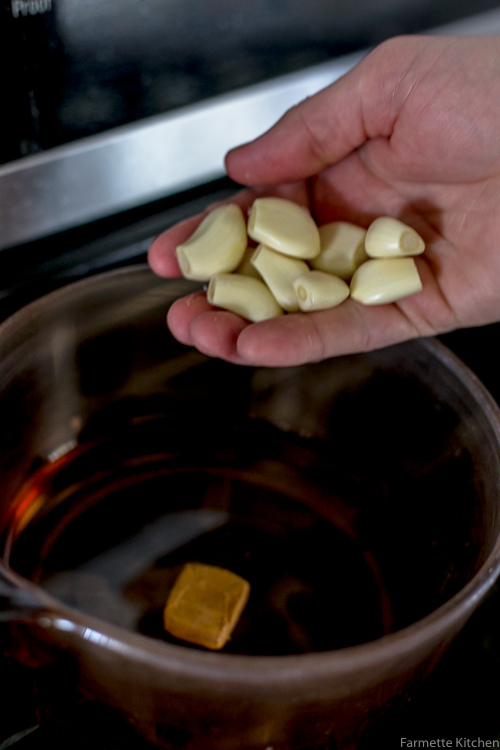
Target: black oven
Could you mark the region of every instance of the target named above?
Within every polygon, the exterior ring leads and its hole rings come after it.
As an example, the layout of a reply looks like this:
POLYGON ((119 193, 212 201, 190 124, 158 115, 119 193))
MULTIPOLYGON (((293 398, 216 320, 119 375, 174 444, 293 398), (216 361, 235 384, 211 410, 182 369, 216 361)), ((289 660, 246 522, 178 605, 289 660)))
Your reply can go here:
MULTIPOLYGON (((72 281, 124 265, 144 263, 151 240, 164 229, 238 189, 223 173, 223 155, 229 148, 261 133, 292 105, 341 76, 374 44, 398 33, 500 33, 500 7, 497 1, 432 0, 317 0, 308 4, 294 0, 255 0, 247 5, 228 0, 105 0, 3 0, 1 24, 3 131, 0 147, 0 321, 35 298, 72 281)), ((361 750, 401 747, 401 738, 451 739, 456 747, 468 746, 463 739, 500 740, 500 688, 497 677, 500 666, 500 588, 496 587, 424 685, 401 710, 375 723, 361 750)), ((89 748, 86 740, 40 714, 29 674, 3 654, 0 661, 4 694, 0 719, 0 749, 89 748)), ((500 367, 495 356, 500 327, 493 325, 442 336, 442 340, 467 363, 500 403, 500 367)), ((93 749, 120 750, 120 745, 93 736, 93 749)))

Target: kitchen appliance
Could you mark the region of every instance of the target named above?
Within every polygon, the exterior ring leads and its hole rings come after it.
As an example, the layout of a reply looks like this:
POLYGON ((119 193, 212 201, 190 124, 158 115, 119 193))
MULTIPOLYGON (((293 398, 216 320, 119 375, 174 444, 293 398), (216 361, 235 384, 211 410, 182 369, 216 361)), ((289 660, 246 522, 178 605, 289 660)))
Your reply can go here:
MULTIPOLYGON (((246 25, 247 46, 233 44, 247 18, 227 3, 214 4, 215 35, 200 16, 198 32, 204 39, 204 55, 179 57, 191 35, 195 44, 201 37, 191 33, 189 25, 199 6, 191 2, 183 22, 178 5, 171 24, 158 3, 102 3, 98 14, 92 3, 12 2, 3 5, 2 48, 11 75, 4 77, 4 100, 9 111, 0 170, 0 201, 2 216, 0 231, 0 312, 2 319, 26 303, 63 284, 101 271, 142 262, 152 237, 171 224, 232 193, 237 187, 223 176, 222 159, 225 150, 261 132, 297 101, 331 82, 351 66, 368 46, 396 33, 427 31, 447 22, 446 33, 493 33, 500 30, 500 15, 494 2, 475 3, 473 18, 461 18, 470 11, 469 3, 382 3, 375 9, 372 3, 346 4, 323 34, 323 44, 316 40, 330 8, 320 2, 305 23, 303 3, 278 16, 264 3, 255 8, 253 22, 246 25), (166 45, 158 19, 172 31, 172 53, 169 60, 146 53, 166 45), (116 31, 108 50, 95 33, 98 27, 116 31), (143 19, 141 42, 131 51, 130 42, 139 17, 143 19), (210 53, 210 44, 218 46, 225 33, 226 45, 210 53), (223 64, 232 50, 231 65, 223 64), (234 63, 234 49, 238 49, 238 64, 234 63)), ((399 741, 400 736, 499 736, 500 730, 494 707, 499 695, 493 678, 500 654, 496 633, 500 619, 498 595, 493 595, 482 607, 426 685, 389 723, 382 717, 366 740, 367 747, 399 741)), ((46 746, 78 747, 79 740, 61 726, 40 726, 36 712, 37 700, 27 673, 4 658, 4 679, 8 688, 1 739, 22 749, 46 746)), ((499 401, 498 369, 491 357, 498 335, 497 325, 442 337, 482 380, 499 401)))

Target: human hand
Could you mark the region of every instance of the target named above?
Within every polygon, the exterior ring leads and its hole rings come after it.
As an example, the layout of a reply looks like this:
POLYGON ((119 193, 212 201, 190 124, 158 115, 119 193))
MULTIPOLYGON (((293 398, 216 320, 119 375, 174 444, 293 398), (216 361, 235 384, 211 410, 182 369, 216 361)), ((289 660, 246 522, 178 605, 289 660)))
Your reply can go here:
MULTIPOLYGON (((319 225, 341 218, 367 227, 376 216, 393 215, 416 229, 426 242, 426 254, 415 258, 423 284, 423 291, 389 305, 364 306, 350 298, 336 308, 304 314, 296 313, 252 324, 231 313, 211 308, 203 291, 177 301, 169 311, 168 324, 175 338, 208 354, 241 364, 275 366, 293 365, 337 355, 374 349, 412 338, 433 335, 461 327, 479 326, 500 319, 500 86, 500 37, 397 37, 381 44, 341 79, 291 110, 269 131, 256 140, 227 154, 227 173, 238 182, 259 187, 240 192, 233 200, 247 209, 257 195, 281 195, 308 206, 319 225)), ((149 251, 151 269, 162 276, 180 276, 174 248, 190 236, 203 217, 198 215, 182 223, 157 238, 149 251)))

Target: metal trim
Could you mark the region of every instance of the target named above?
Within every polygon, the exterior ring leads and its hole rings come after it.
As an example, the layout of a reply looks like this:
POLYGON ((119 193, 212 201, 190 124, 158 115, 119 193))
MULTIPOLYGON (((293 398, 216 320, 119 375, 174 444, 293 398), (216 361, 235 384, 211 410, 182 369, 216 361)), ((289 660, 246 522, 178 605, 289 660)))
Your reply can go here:
MULTIPOLYGON (((0 229, 0 248, 5 248, 55 233, 216 179, 224 175, 224 155, 230 148, 252 139, 270 127, 290 107, 328 85, 344 74, 366 54, 365 50, 330 62, 169 113, 147 119, 18 160, 0 167, 0 203, 2 210, 0 229)), ((478 34, 500 32, 500 9, 436 29, 431 33, 478 34)))

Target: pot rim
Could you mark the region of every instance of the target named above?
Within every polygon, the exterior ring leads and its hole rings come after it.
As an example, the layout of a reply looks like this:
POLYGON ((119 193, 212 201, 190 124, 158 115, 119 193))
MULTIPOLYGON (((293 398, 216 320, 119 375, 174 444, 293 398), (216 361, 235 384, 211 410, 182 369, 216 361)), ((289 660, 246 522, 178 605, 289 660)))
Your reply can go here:
MULTIPOLYGON (((0 572, 11 584, 30 593, 41 606, 37 612, 25 613, 17 619, 33 621, 43 628, 62 631, 115 651, 126 652, 127 656, 193 677, 216 676, 234 683, 259 684, 265 679, 267 687, 284 683, 289 684, 304 680, 304 670, 307 669, 307 680, 324 676, 343 676, 357 669, 373 667, 389 659, 402 658, 427 643, 441 641, 446 644, 470 616, 484 598, 500 573, 500 533, 489 555, 468 583, 448 600, 424 617, 397 631, 368 642, 332 651, 280 656, 254 656, 200 651, 161 641, 125 629, 67 606, 47 593, 40 587, 14 572, 0 560, 0 572)), ((442 343, 433 338, 415 339, 411 342, 430 350, 444 367, 451 371, 470 391, 486 417, 495 437, 500 457, 500 408, 475 374, 442 343)), ((0 324, 0 340, 32 317, 41 305, 46 305, 48 298, 66 296, 77 285, 91 285, 117 275, 143 274, 146 270, 153 275, 146 263, 101 273, 69 284, 49 293, 20 309, 0 324)), ((164 279, 165 283, 184 281, 164 279)))

